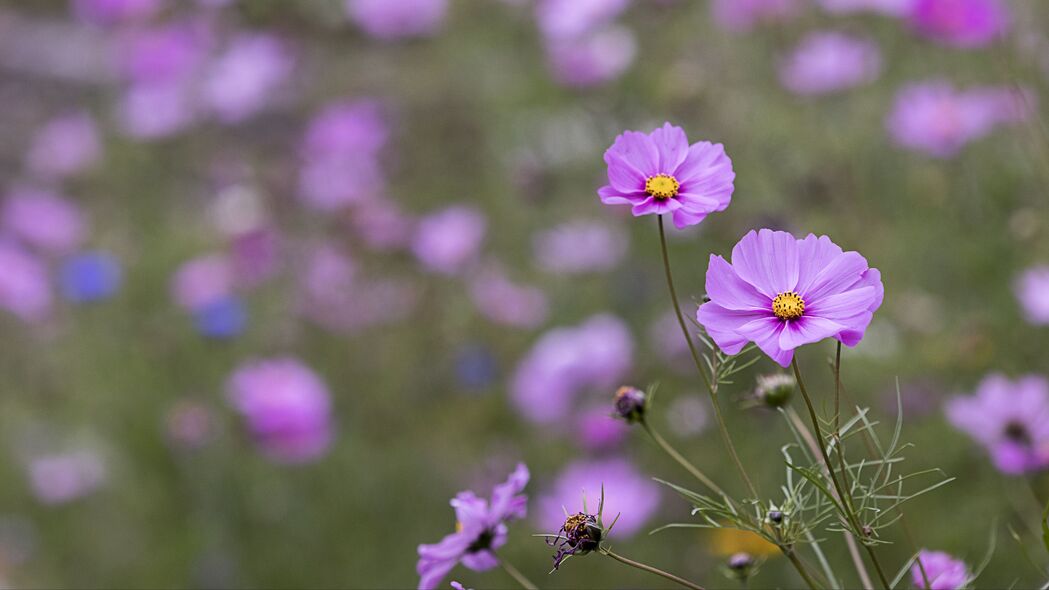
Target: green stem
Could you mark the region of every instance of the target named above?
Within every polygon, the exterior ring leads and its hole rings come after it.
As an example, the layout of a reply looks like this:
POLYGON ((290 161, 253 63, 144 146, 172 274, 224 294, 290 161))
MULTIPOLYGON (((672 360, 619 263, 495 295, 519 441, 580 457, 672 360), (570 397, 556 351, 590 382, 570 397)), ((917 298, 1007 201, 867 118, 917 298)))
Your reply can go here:
POLYGON ((661 449, 710 490, 719 495, 726 498, 728 497, 722 489, 718 486, 706 475, 685 458, 648 424, 647 420, 643 419, 639 423, 645 431, 661 449))
POLYGON ((536 585, 534 584, 516 568, 514 566, 504 559, 500 559, 501 566, 519 584, 526 590, 538 590, 536 585))
POLYGON ((716 420, 721 436, 729 454, 746 486, 752 498, 756 499, 760 497, 754 485, 748 475, 735 449, 720 409, 716 391, 705 371, 702 362, 693 342, 682 313, 672 276, 663 220, 663 215, 657 217, 663 264, 668 287, 677 319, 697 369, 707 388, 713 405, 716 420))
MULTIPOLYGON (((843 512, 849 524, 857 536, 862 535, 862 528, 851 504, 851 494, 847 495, 838 478, 834 467, 827 453, 824 439, 818 417, 806 388, 795 356, 792 360, 792 367, 800 390, 809 413, 818 447, 826 468, 834 487, 838 494, 843 512)), ((885 589, 889 590, 890 585, 876 557, 872 547, 862 542, 874 566, 885 589)))
POLYGON ((797 556, 792 549, 781 548, 784 554, 796 569, 810 589, 814 589, 819 588, 819 586, 808 572, 804 565, 797 556))
POLYGON ((638 562, 617 554, 608 549, 601 549, 601 553, 631 567, 662 577, 692 590, 704 590, 704 587, 670 573, 648 565, 638 562))

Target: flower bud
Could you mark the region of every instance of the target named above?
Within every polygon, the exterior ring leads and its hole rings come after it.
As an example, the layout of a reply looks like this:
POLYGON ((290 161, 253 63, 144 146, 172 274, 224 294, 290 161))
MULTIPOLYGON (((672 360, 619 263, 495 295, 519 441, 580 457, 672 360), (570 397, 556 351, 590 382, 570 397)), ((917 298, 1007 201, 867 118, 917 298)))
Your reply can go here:
POLYGON ((554 569, 557 569, 564 560, 573 555, 584 555, 598 549, 604 536, 604 531, 595 515, 588 514, 580 512, 568 517, 560 530, 556 539, 549 544, 557 547, 557 552, 554 557, 554 569))
POLYGON ((644 392, 636 388, 629 386, 622 386, 616 392, 614 398, 614 415, 624 420, 629 423, 635 423, 642 420, 646 409, 647 397, 644 392))
POLYGON ((784 520, 785 516, 783 512, 779 510, 771 510, 767 512, 766 518, 767 522, 777 526, 781 524, 784 520))
POLYGON ((727 563, 727 567, 725 572, 727 576, 743 583, 756 573, 756 569, 757 563, 753 556, 744 552, 739 552, 731 556, 727 563))
POLYGON ((759 402, 768 407, 773 408, 778 408, 786 406, 793 395, 796 385, 795 379, 788 375, 781 373, 768 374, 757 377, 757 386, 755 391, 755 395, 759 402))

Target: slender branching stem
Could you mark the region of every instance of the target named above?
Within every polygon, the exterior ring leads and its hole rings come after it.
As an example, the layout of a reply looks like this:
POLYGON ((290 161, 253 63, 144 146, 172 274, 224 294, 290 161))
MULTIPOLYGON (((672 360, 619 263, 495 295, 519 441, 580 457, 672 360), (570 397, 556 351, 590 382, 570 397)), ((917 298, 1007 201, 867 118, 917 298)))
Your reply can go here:
POLYGON ((717 392, 705 370, 702 361, 693 341, 684 319, 672 277, 663 219, 661 215, 657 217, 662 257, 667 284, 677 319, 697 369, 707 388, 711 398, 717 424, 722 438, 729 454, 748 490, 751 497, 755 499, 760 497, 755 487, 747 473, 735 449, 720 409, 717 392))
POLYGON ((723 497, 729 498, 722 489, 700 470, 690 462, 675 449, 656 431, 650 426, 647 420, 643 419, 639 423, 645 431, 660 448, 711 491, 723 497))
POLYGON ((526 590, 538 590, 536 585, 534 584, 515 567, 510 563, 504 559, 500 559, 500 563, 503 569, 519 584, 526 590))
POLYGON ((615 553, 606 547, 599 550, 602 554, 631 567, 662 577, 684 587, 694 590, 705 590, 702 586, 660 569, 630 559, 615 553))
POLYGON ((808 572, 807 569, 792 549, 782 548, 784 554, 802 577, 805 582, 810 589, 818 589, 820 587, 808 572))
MULTIPOLYGON (((810 416, 818 446, 819 451, 833 485, 840 499, 840 504, 847 520, 854 533, 858 536, 863 534, 862 526, 852 507, 851 494, 846 494, 844 489, 837 476, 836 471, 827 453, 825 442, 819 420, 800 372, 796 357, 792 361, 792 366, 798 386, 810 416)), ((889 590, 890 584, 871 546, 864 543, 863 545, 866 550, 885 589, 889 590)))

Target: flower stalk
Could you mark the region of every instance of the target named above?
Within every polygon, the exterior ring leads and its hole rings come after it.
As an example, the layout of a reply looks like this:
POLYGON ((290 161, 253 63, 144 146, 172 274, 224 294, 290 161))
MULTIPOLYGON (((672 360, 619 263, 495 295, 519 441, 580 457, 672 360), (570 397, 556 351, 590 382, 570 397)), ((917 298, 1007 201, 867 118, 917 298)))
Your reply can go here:
POLYGON ((601 548, 598 552, 602 554, 631 567, 662 577, 684 587, 694 590, 705 590, 702 586, 660 569, 640 562, 635 561, 618 554, 607 548, 601 548))

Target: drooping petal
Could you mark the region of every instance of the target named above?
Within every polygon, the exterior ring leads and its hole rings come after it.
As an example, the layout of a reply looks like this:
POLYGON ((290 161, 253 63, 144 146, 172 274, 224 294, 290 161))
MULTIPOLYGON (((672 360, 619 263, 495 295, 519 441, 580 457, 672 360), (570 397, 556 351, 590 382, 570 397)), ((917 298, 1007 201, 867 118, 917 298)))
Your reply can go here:
POLYGON ((837 339, 845 345, 851 347, 856 346, 862 339, 866 329, 869 325, 873 317, 873 312, 867 311, 852 318, 837 321, 847 327, 837 335, 837 339))
POLYGON ((648 197, 642 202, 634 205, 632 212, 634 216, 638 216, 650 214, 662 214, 672 212, 681 208, 681 203, 674 199, 657 199, 653 197, 648 197))
POLYGON ((720 256, 711 255, 706 277, 706 284, 707 294, 713 302, 727 309, 736 310, 760 310, 767 311, 771 309, 771 299, 759 292, 754 286, 740 278, 733 267, 720 256))
POLYGON ((703 221, 707 215, 706 213, 694 213, 683 207, 673 211, 672 220, 675 226, 679 229, 683 229, 690 226, 695 225, 703 221))
POLYGON ((489 513, 494 520, 501 521, 510 518, 522 518, 526 517, 527 498, 521 494, 528 482, 530 477, 529 469, 523 463, 519 463, 505 482, 498 485, 493 489, 489 513))
POLYGON ((780 336, 779 343, 780 348, 784 350, 792 350, 805 344, 814 343, 835 335, 845 328, 840 324, 824 318, 804 316, 795 320, 786 322, 780 336))
POLYGON ((779 343, 782 332, 786 323, 774 316, 758 319, 738 327, 738 333, 752 341, 767 355, 783 367, 789 366, 793 356, 793 350, 784 350, 779 343))
POLYGON ((475 571, 485 571, 493 568, 499 565, 499 560, 492 551, 485 550, 464 554, 461 560, 464 566, 475 571))
POLYGON ((659 170, 666 174, 673 174, 685 159, 689 150, 689 145, 685 132, 679 127, 673 126, 667 121, 663 126, 653 131, 651 137, 659 153, 659 170))
POLYGON ((743 237, 732 251, 732 265, 740 277, 771 298, 780 293, 794 290, 798 280, 798 262, 797 241, 790 233, 763 229, 758 232, 752 231, 743 237))

